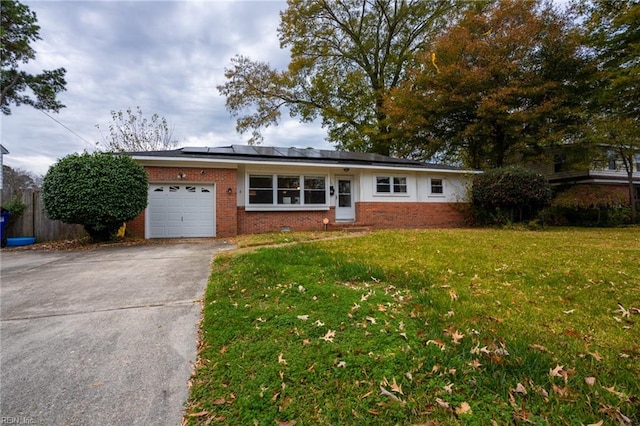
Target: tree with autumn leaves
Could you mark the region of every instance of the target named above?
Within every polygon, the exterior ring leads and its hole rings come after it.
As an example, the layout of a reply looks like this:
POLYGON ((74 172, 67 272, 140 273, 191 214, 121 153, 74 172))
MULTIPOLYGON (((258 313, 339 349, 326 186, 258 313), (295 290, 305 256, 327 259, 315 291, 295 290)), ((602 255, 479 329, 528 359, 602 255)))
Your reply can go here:
POLYGON ((543 147, 565 143, 573 138, 585 117, 582 113, 588 64, 580 55, 580 40, 578 32, 570 28, 570 22, 548 4, 508 0, 482 5, 466 12, 459 23, 435 39, 419 57, 419 64, 408 71, 408 77, 404 83, 389 93, 386 108, 395 139, 402 140, 400 154, 424 159, 437 158, 475 168, 491 168, 519 164, 544 153, 543 147))
MULTIPOLYGON (((260 129, 277 124, 283 110, 305 122, 320 118, 328 131, 328 138, 339 149, 370 152, 444 162, 485 169, 536 162, 570 147, 580 166, 595 160, 602 145, 617 152, 631 177, 638 153, 639 77, 640 4, 636 1, 593 0, 575 3, 569 11, 559 10, 553 2, 504 0, 467 2, 445 1, 434 2, 377 0, 289 0, 287 9, 281 13, 279 32, 282 48, 291 48, 291 61, 287 69, 281 71, 246 57, 236 56, 226 71, 227 82, 217 88, 227 99, 227 109, 238 118, 237 130, 253 132, 250 142, 261 142, 260 129)), ((629 177, 630 199, 633 205, 633 182, 629 177)))
POLYGON ((289 0, 285 11, 281 12, 281 22, 278 31, 281 47, 291 49, 291 60, 286 70, 273 69, 269 64, 241 56, 234 57, 225 73, 227 81, 217 88, 225 96, 227 109, 238 118, 236 128, 240 133, 251 132, 251 142, 261 142, 261 129, 277 124, 283 110, 305 123, 319 118, 328 131, 328 139, 341 149, 389 154, 393 152, 383 103, 388 91, 402 82, 406 69, 414 63, 416 53, 422 50, 429 40, 457 19, 459 11, 471 4, 464 1, 382 0, 289 0))
POLYGON ((589 110, 591 120, 587 128, 587 137, 607 155, 612 153, 620 160, 622 168, 627 176, 629 203, 631 207, 631 222, 637 222, 637 201, 635 194, 633 180, 634 164, 640 164, 640 2, 631 0, 620 1, 604 0, 597 0, 579 5, 579 10, 585 18, 585 43, 589 48, 588 52, 597 69, 591 79, 593 89, 590 95, 589 110))

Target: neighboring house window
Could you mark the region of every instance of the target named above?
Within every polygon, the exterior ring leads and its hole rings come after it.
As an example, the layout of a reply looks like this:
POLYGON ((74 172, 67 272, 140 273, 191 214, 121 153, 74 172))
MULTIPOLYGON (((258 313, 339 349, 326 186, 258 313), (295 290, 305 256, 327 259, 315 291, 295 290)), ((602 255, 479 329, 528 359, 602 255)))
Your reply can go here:
POLYGON ((436 178, 432 178, 430 181, 431 190, 431 194, 441 195, 444 193, 443 180, 444 179, 436 178))
POLYGON ((635 158, 636 162, 636 171, 640 172, 640 154, 636 154, 635 158))
POLYGON ((327 176, 273 175, 249 175, 248 201, 249 205, 276 206, 299 206, 304 205, 321 206, 326 205, 327 200, 326 187, 327 176))
POLYGON ((609 152, 608 155, 608 170, 617 170, 616 163, 616 157, 615 153, 611 152, 609 152))
POLYGON ((392 194, 407 194, 407 181, 406 177, 380 176, 376 176, 376 193, 385 194, 385 193, 392 194))

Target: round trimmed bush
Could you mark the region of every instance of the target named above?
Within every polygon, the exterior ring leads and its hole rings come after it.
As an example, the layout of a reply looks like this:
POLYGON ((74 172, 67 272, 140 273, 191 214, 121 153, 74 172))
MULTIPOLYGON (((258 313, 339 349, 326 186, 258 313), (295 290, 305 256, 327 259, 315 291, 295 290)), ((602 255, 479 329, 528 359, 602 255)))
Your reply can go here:
POLYGON ((43 181, 42 195, 46 214, 52 219, 72 224, 81 224, 94 241, 106 241, 114 236, 123 223, 136 217, 147 206, 147 176, 145 170, 128 156, 117 155, 102 152, 90 153, 85 152, 81 154, 72 154, 60 160, 49 169, 43 181))
POLYGON ((485 224, 503 224, 527 221, 535 218, 539 210, 549 205, 552 197, 552 190, 547 180, 541 175, 530 170, 518 167, 508 167, 490 170, 474 177, 472 191, 472 200, 478 222, 485 224))

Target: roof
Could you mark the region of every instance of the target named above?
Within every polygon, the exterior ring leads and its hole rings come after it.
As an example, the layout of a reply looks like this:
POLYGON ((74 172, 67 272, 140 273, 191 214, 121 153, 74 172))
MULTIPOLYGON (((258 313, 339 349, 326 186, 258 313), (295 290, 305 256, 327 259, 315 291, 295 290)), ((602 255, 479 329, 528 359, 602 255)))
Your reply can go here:
POLYGON ((0 144, 0 153, 4 155, 5 154, 9 154, 9 152, 4 146, 0 144))
POLYGON ((417 168, 461 171, 462 168, 438 164, 427 163, 415 160, 397 158, 376 154, 355 152, 324 150, 320 150, 309 148, 277 147, 237 145, 220 147, 186 147, 173 150, 159 151, 131 152, 125 153, 137 159, 164 158, 177 160, 182 159, 221 160, 243 162, 307 163, 346 166, 377 166, 407 168, 417 168))

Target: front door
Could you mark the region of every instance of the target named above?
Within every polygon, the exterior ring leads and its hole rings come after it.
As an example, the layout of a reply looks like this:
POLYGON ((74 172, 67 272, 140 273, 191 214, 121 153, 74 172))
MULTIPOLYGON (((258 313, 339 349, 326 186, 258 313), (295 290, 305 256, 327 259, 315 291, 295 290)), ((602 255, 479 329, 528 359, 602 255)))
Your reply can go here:
POLYGON ((349 176, 339 176, 337 179, 337 199, 335 213, 336 221, 355 221, 355 212, 353 196, 353 177, 349 176))

